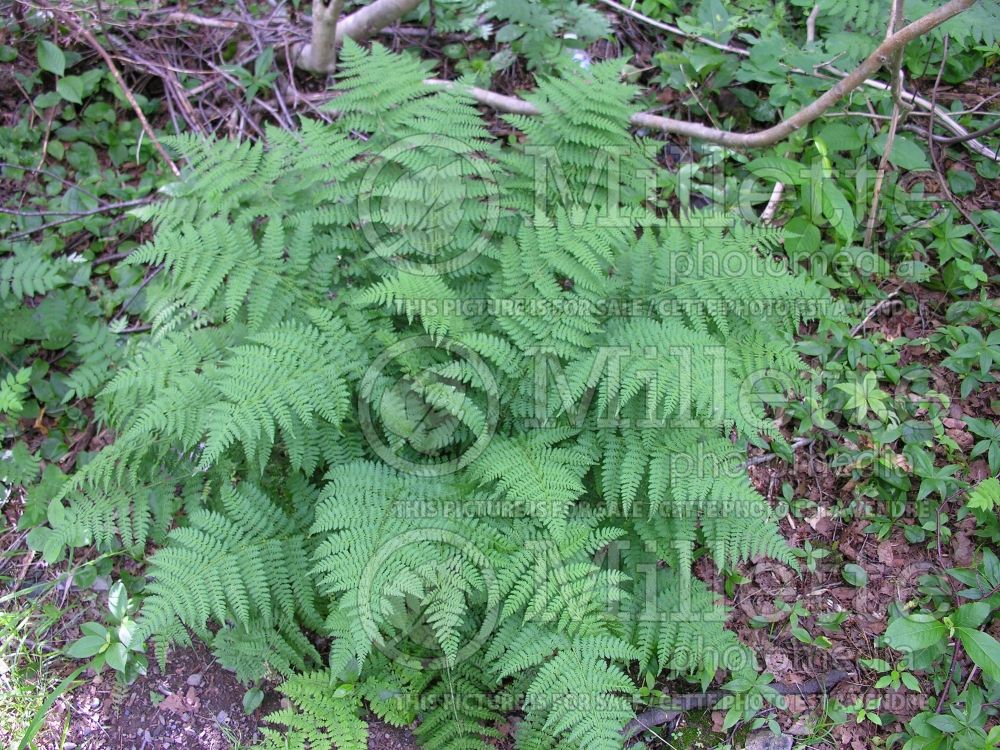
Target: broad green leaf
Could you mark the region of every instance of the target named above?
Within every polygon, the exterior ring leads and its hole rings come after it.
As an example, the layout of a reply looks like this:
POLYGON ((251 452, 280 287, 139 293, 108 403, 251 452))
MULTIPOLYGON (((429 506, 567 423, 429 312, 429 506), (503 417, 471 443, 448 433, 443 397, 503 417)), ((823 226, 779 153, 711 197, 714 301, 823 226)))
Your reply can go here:
POLYGON ((243 710, 248 715, 253 713, 261 704, 263 700, 263 692, 258 688, 254 687, 247 691, 243 698, 243 710))
POLYGON ((56 534, 51 534, 46 540, 43 546, 42 551, 43 558, 47 563, 52 564, 58 562, 62 555, 64 546, 60 536, 56 534))
MULTIPOLYGON (((929 169, 929 163, 924 149, 906 135, 896 134, 888 160, 895 166, 909 170, 929 169)), ((885 149, 887 133, 878 137, 872 141, 872 148, 881 156, 885 149)))
POLYGON ((58 527, 64 525, 66 519, 65 508, 58 499, 54 499, 49 502, 47 514, 47 519, 49 524, 54 527, 58 527))
POLYGON ((117 581, 110 589, 108 595, 108 608, 113 619, 117 622, 122 620, 126 613, 128 604, 128 596, 124 585, 121 581, 117 581))
POLYGON ((903 672, 901 675, 901 679, 904 685, 913 692, 922 692, 918 681, 912 673, 908 672, 903 672))
POLYGON ((953 621, 956 626, 971 628, 979 628, 986 620, 989 616, 992 609, 988 603, 984 601, 980 601, 960 606, 952 617, 953 621))
POLYGON ((775 156, 767 156, 752 160, 746 165, 746 169, 751 173, 766 180, 774 182, 781 182, 787 185, 799 185, 809 178, 810 172, 802 163, 793 160, 775 156))
POLYGON ((83 95, 83 80, 78 76, 65 76, 58 81, 56 85, 56 90, 64 100, 77 104, 81 104, 83 95))
POLYGON ((996 680, 1000 679, 1000 642, 985 632, 967 627, 957 627, 956 632, 966 652, 975 664, 979 666, 985 674, 996 680))
POLYGON ((851 151, 859 149, 863 146, 863 142, 857 131, 857 127, 852 127, 840 122, 827 122, 819 131, 817 137, 837 151, 851 151))
POLYGON ((105 654, 105 660, 107 664, 117 671, 124 672, 126 667, 127 655, 127 650, 123 643, 113 643, 105 654))
POLYGON ((886 641, 893 648, 902 652, 910 652, 917 651, 933 646, 948 636, 948 628, 929 614, 917 613, 898 617, 890 623, 885 634, 886 641))
POLYGON ((57 91, 48 91, 36 96, 33 102, 34 106, 39 109, 45 109, 60 104, 63 100, 57 91))
POLYGON ((65 55, 58 46, 47 40, 42 39, 37 42, 36 51, 38 63, 41 68, 58 76, 62 76, 65 71, 65 55))
POLYGON ((107 640, 108 630, 102 624, 95 622, 87 622, 80 626, 81 632, 85 635, 97 636, 103 640, 107 640))
POLYGON ((867 585, 868 581, 868 575, 864 568, 854 563, 851 563, 844 566, 842 573, 844 580, 851 585, 857 587, 862 587, 867 585))
POLYGON ((95 635, 88 635, 82 637, 68 646, 65 651, 66 655, 75 658, 88 658, 93 656, 100 652, 108 642, 106 638, 95 635))
POLYGON ((846 242, 850 243, 853 238, 856 227, 856 220, 852 207, 844 194, 832 179, 824 179, 822 187, 823 214, 830 223, 835 232, 846 242))

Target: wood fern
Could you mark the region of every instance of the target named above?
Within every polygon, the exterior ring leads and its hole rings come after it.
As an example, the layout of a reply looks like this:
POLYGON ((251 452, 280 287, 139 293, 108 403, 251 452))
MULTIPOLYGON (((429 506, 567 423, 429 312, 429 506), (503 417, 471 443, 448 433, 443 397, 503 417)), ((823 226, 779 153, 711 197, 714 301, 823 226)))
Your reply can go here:
MULTIPOLYGON (((770 254, 782 241, 781 230, 746 227, 728 216, 694 215, 682 223, 661 218, 644 186, 657 145, 625 130, 634 94, 612 62, 541 84, 531 96, 543 118, 506 118, 521 134, 503 147, 462 92, 427 87, 425 65, 375 46, 367 53, 348 40, 341 56, 339 118, 290 133, 272 131, 262 145, 177 139, 169 144, 191 164, 167 201, 142 209, 157 233, 130 261, 165 266, 164 280, 149 287, 153 331, 148 343, 102 392, 95 407, 119 438, 63 487, 52 529, 60 545, 164 542, 152 558, 140 630, 162 646, 196 635, 210 641, 222 661, 249 682, 282 673, 291 707, 273 715, 272 747, 364 747, 364 709, 402 724, 420 718, 419 737, 430 748, 486 748, 510 706, 524 709, 519 747, 615 748, 634 709, 636 668, 711 678, 718 669, 752 666, 754 658, 725 627, 726 610, 691 568, 704 555, 722 569, 762 554, 793 564, 764 499, 750 486, 743 465, 747 443, 778 436, 765 408, 769 378, 791 391, 802 379, 791 336, 826 295, 770 254)), ((0 289, 24 293, 58 282, 58 268, 4 269, 0 289)))

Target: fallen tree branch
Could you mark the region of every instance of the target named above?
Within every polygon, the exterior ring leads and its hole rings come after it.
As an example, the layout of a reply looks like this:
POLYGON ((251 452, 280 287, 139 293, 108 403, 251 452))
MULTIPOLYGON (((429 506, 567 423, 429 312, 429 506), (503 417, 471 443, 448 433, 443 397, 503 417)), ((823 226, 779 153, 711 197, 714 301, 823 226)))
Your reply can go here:
POLYGON ((747 50, 742 49, 718 42, 709 38, 686 32, 678 27, 652 18, 628 6, 623 5, 613 0, 597 0, 601 3, 621 13, 632 17, 644 23, 653 27, 683 38, 698 42, 716 49, 745 56, 750 55, 747 50))
MULTIPOLYGON (((769 453, 760 456, 752 457, 742 465, 746 468, 748 468, 766 463, 780 456, 776 453, 769 453)), ((811 445, 816 441, 812 438, 799 438, 791 443, 790 448, 793 453, 802 448, 811 445)))
POLYGON ((988 135, 1000 129, 1000 118, 994 122, 973 132, 968 133, 963 136, 956 135, 952 137, 938 136, 933 136, 934 141, 942 145, 956 145, 988 135))
POLYGON ((184 11, 171 11, 166 17, 168 21, 176 23, 189 23, 212 28, 235 29, 240 25, 240 21, 214 17, 206 17, 184 11))
POLYGON ((357 11, 341 19, 336 32, 336 39, 339 44, 345 36, 359 42, 365 40, 401 18, 413 10, 420 4, 421 0, 376 0, 357 11))
MULTIPOLYGON (((866 82, 868 78, 901 48, 974 5, 979 0, 951 0, 946 4, 888 36, 868 58, 817 99, 790 117, 767 129, 752 133, 742 133, 717 129, 700 124, 646 113, 636 113, 629 120, 634 125, 739 149, 762 148, 781 141, 812 122, 843 97, 866 82)), ((470 87, 464 90, 477 101, 501 111, 525 115, 536 115, 541 113, 534 105, 521 99, 474 87, 470 87)), ((426 83, 433 85, 454 86, 452 82, 429 78, 426 83)), ((965 134, 966 130, 952 121, 965 134)), ((888 90, 891 86, 882 84, 888 90)))
MULTIPOLYGON (((944 195, 996 257, 1000 259, 1000 250, 979 226, 965 206, 957 200, 947 180, 933 139, 934 113, 932 112, 928 128, 928 138, 927 143, 932 165, 938 182, 944 195)), ((946 34, 943 41, 942 59, 932 91, 932 102, 936 103, 937 93, 948 58, 949 44, 949 38, 946 34)))
MULTIPOLYGON (((648 729, 672 722, 684 711, 711 708, 730 693, 719 691, 713 691, 707 693, 683 695, 664 699, 669 708, 657 707, 638 715, 623 728, 622 733, 627 742, 648 729)), ((849 673, 839 670, 834 670, 798 685, 780 684, 774 686, 775 691, 781 696, 798 695, 812 695, 827 692, 848 677, 849 673)))
MULTIPOLYGON (((927 111, 935 109, 937 118, 940 124, 955 135, 970 150, 993 160, 1000 158, 1000 150, 991 149, 977 140, 983 133, 972 135, 947 112, 933 104, 928 100, 902 88, 900 92, 900 97, 911 105, 927 111)), ((598 0, 604 4, 654 27, 683 38, 698 42, 743 57, 749 57, 750 51, 723 44, 685 32, 679 28, 658 21, 611 0, 598 0)), ((804 75, 815 75, 819 72, 827 73, 844 79, 850 74, 832 65, 824 65, 812 71, 790 68, 789 72, 804 75)), ((891 91, 891 84, 867 77, 863 82, 865 86, 883 91, 891 91)), ((975 4, 974 0, 957 12, 961 12, 975 4)), ((815 22, 815 14, 810 12, 810 18, 815 22)))
POLYGON ((344 0, 312 0, 312 37, 309 43, 294 45, 290 51, 296 66, 314 73, 332 73, 337 60, 337 47, 347 36, 357 42, 362 42, 397 21, 419 5, 422 0, 375 0, 341 19, 340 13, 344 6, 344 0))
POLYGON ((313 0, 312 11, 312 38, 309 44, 293 46, 291 56, 299 67, 315 72, 330 73, 334 67, 336 46, 347 36, 358 42, 364 41, 384 28, 394 23, 418 6, 422 0, 377 0, 344 17, 339 19, 344 0, 313 0))
POLYGON ((700 124, 643 114, 633 115, 632 122, 637 125, 711 142, 734 148, 759 148, 769 146, 786 138, 815 120, 840 99, 861 85, 901 48, 974 5, 977 0, 951 0, 944 5, 888 36, 867 59, 822 95, 790 117, 767 129, 753 133, 739 133, 711 128, 700 124))
POLYGON ((40 225, 36 227, 8 234, 5 239, 12 241, 18 239, 91 216, 110 211, 117 211, 123 208, 133 207, 147 204, 153 201, 154 197, 147 196, 143 198, 102 205, 94 209, 83 211, 66 212, 60 211, 24 212, 0 207, 0 213, 9 214, 16 216, 47 215, 60 215, 64 217, 40 225))

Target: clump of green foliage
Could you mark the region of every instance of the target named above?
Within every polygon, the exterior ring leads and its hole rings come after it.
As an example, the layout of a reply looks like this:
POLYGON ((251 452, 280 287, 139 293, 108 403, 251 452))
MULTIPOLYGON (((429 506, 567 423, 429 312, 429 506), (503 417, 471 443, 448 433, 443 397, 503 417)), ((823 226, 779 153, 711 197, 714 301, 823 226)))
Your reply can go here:
POLYGON ((165 265, 166 282, 150 301, 151 337, 97 399, 95 410, 119 437, 63 488, 50 507, 45 543, 57 558, 63 545, 124 543, 138 555, 148 539, 159 540, 134 637, 166 647, 197 634, 249 684, 280 672, 295 707, 273 717, 287 728, 275 745, 365 747, 362 703, 390 722, 422 719, 418 733, 426 747, 486 747, 507 704, 524 706, 519 747, 619 747, 639 691, 631 671, 697 676, 706 684, 719 669, 754 670, 753 656, 724 625, 726 612, 690 568, 703 551, 724 567, 763 553, 793 565, 795 560, 741 466, 747 440, 780 439, 765 411, 774 380, 793 388, 803 367, 791 344, 802 300, 819 304, 827 293, 769 256, 782 233, 707 214, 681 226, 651 213, 644 186, 653 147, 626 130, 635 90, 621 82, 614 62, 543 83, 531 97, 543 116, 506 118, 524 137, 502 148, 463 94, 427 87, 425 63, 347 43, 343 52, 335 124, 304 123, 299 132, 271 131, 266 145, 178 138, 171 144, 192 166, 165 202, 141 210, 157 232, 128 262, 165 265), (621 179, 612 184, 594 179, 595 156, 611 154, 621 179), (518 301, 520 306, 499 313, 481 301, 518 301), (785 303, 748 313, 747 303, 761 299, 785 303))
MULTIPOLYGON (((0 436, 0 497, 5 497, 4 486, 33 486, 43 460, 49 480, 61 471, 58 465, 90 424, 86 402, 99 392, 128 356, 129 345, 138 335, 129 316, 141 308, 144 269, 115 263, 138 245, 134 235, 143 224, 124 213, 129 206, 143 201, 159 184, 152 143, 140 139, 141 127, 110 73, 48 39, 26 40, 17 36, 17 20, 4 18, 5 39, 20 42, 20 49, 0 44, 0 64, 9 65, 11 85, 27 97, 17 116, 0 126, 0 180, 5 192, 0 218, 0 436), (13 65, 19 54, 31 58, 32 65, 13 65), (35 441, 30 434, 32 423, 43 435, 35 441)), ((26 529, 44 519, 46 506, 31 494, 19 524, 26 529)), ((150 116, 159 105, 139 94, 137 101, 150 116)))

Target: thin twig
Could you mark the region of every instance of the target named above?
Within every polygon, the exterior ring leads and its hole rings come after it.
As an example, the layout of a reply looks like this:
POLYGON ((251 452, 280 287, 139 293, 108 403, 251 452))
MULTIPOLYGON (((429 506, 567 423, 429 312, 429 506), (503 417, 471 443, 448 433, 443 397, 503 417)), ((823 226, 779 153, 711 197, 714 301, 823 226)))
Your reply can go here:
POLYGON ((944 209, 939 206, 926 218, 906 227, 894 235, 885 242, 886 248, 890 249, 896 245, 904 236, 916 230, 926 227, 940 215, 944 209))
MULTIPOLYGON (((625 726, 621 733, 628 742, 652 727, 669 723, 678 717, 681 712, 685 711, 711 708, 721 700, 731 694, 720 691, 712 691, 705 693, 684 695, 663 698, 664 707, 656 707, 639 715, 625 726)), ((828 692, 841 682, 851 676, 846 672, 839 670, 833 670, 798 685, 790 684, 777 684, 772 687, 777 694, 784 696, 804 696, 828 692)))
POLYGON ((806 21, 806 26, 807 34, 806 38, 807 44, 814 42, 816 37, 816 24, 820 10, 820 6, 817 2, 813 7, 806 21))
POLYGON ((138 296, 141 292, 164 268, 163 263, 154 268, 138 286, 128 299, 123 302, 118 312, 112 319, 117 319, 127 312, 127 308, 138 296))
POLYGON ((0 169, 21 170, 19 171, 43 174, 53 178, 72 189, 76 189, 95 200, 99 200, 98 196, 90 192, 81 186, 47 169, 36 167, 24 166, 8 162, 0 161, 0 169))
POLYGON ((648 25, 680 37, 712 47, 716 49, 744 56, 749 56, 749 51, 718 42, 709 38, 686 32, 678 27, 652 18, 632 8, 611 0, 597 0, 601 3, 614 9, 619 12, 639 20, 648 25))
MULTIPOLYGON (((1000 251, 987 236, 974 220, 970 213, 958 201, 951 190, 940 163, 940 158, 938 154, 932 137, 934 122, 933 110, 928 126, 928 146, 933 167, 939 184, 945 196, 993 253, 1000 259, 1000 251)), ((932 92, 932 103, 936 104, 936 97, 947 61, 950 37, 946 34, 943 39, 942 60, 937 74, 932 92)))
MULTIPOLYGON (((887 135, 877 171, 873 192, 872 202, 862 247, 870 248, 873 239, 878 213, 881 191, 900 120, 901 112, 902 68, 905 44, 890 57, 892 88, 892 112, 887 135)), ((897 25, 903 22, 904 0, 893 0, 886 36, 886 40, 891 37, 897 25)))
MULTIPOLYGON (((612 0, 598 0, 654 27, 686 39, 690 39, 743 57, 749 57, 750 51, 728 45, 721 45, 717 42, 690 34, 676 27, 658 21, 617 3, 612 0)), ((842 79, 848 77, 848 73, 833 66, 831 61, 809 70, 804 70, 797 68, 788 68, 790 73, 823 77, 820 73, 827 73, 842 79)), ((937 117, 941 124, 958 137, 964 137, 969 132, 947 112, 937 109, 937 117)), ((968 149, 993 160, 1000 158, 1000 149, 992 150, 974 138, 962 142, 968 149)), ((931 108, 931 103, 925 98, 918 96, 916 92, 909 92, 904 87, 900 92, 901 97, 912 106, 927 110, 931 108)), ((866 78, 861 85, 883 91, 890 91, 892 86, 876 79, 866 78)), ((971 0, 968 4, 970 8, 978 0, 971 0)))
POLYGON ((1000 128, 1000 118, 989 125, 961 136, 945 137, 947 136, 933 136, 935 141, 942 145, 956 145, 991 134, 1000 128))
POLYGON ((137 199, 133 201, 127 201, 116 204, 110 204, 85 212, 73 215, 44 224, 37 227, 17 232, 7 236, 7 240, 14 240, 29 236, 35 233, 91 216, 109 211, 132 206, 143 205, 147 203, 152 202, 153 198, 148 197, 141 199, 137 199))
MULTIPOLYGON (((858 335, 877 314, 893 300, 898 297, 901 287, 895 290, 870 308, 865 317, 851 329, 850 335, 853 337, 858 335)), ((831 362, 837 360, 843 353, 846 347, 840 347, 830 358, 831 362)))
MULTIPOLYGON (((978 0, 950 0, 949 2, 899 30, 882 42, 869 57, 822 95, 791 116, 771 127, 758 132, 744 133, 716 129, 700 124, 639 112, 629 119, 633 125, 679 135, 735 148, 757 148, 769 146, 786 138, 815 120, 834 104, 856 88, 867 83, 868 77, 882 66, 884 61, 899 49, 972 6, 978 0)), ((479 102, 503 111, 527 115, 536 115, 541 113, 533 104, 522 99, 470 86, 466 92, 479 102)), ((427 84, 453 86, 452 82, 428 79, 427 84)))
MULTIPOLYGON (((775 453, 770 453, 754 457, 744 463, 744 467, 748 468, 766 463, 780 456, 775 453)), ((793 452, 814 443, 816 439, 808 438, 799 438, 792 442, 790 447, 793 452)))
POLYGON ((125 82, 113 60, 109 54, 89 30, 85 29, 73 13, 50 7, 51 12, 59 14, 73 30, 79 36, 100 55, 109 69, 138 118, 144 131, 154 145, 158 152, 175 176, 180 176, 180 170, 167 153, 157 138, 153 129, 131 91, 125 82))
POLYGON ((16 216, 65 216, 73 218, 81 218, 105 212, 144 204, 150 202, 151 198, 143 198, 102 205, 96 208, 87 210, 54 210, 46 209, 35 211, 29 211, 0 207, 0 213, 16 216))

